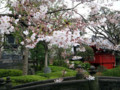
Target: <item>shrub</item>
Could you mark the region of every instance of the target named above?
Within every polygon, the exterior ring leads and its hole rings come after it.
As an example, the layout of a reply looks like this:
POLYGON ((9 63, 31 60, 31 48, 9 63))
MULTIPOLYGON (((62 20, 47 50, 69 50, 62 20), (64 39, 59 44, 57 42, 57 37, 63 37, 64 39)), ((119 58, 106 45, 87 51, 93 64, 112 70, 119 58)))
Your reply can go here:
POLYGON ((59 66, 68 67, 67 62, 66 64, 64 60, 54 60, 53 63, 54 66, 59 66))
POLYGON ((25 76, 21 76, 11 77, 11 79, 13 83, 14 86, 17 85, 31 82, 43 80, 46 80, 47 78, 41 76, 33 75, 27 75, 25 76))
POLYGON ((102 74, 104 75, 102 76, 113 76, 120 77, 120 66, 118 67, 104 71, 102 74))
POLYGON ((22 75, 22 71, 21 70, 11 69, 0 69, 0 77, 15 76, 21 76, 22 75))
POLYGON ((86 62, 84 63, 81 64, 81 65, 84 69, 88 70, 90 67, 90 63, 86 62))
POLYGON ((90 63, 86 62, 78 61, 72 61, 69 63, 74 62, 75 66, 75 68, 79 65, 81 65, 84 69, 88 70, 90 67, 90 63))
POLYGON ((92 48, 91 47, 87 45, 83 45, 84 48, 85 46, 85 52, 81 52, 79 51, 77 52, 77 56, 82 56, 80 57, 85 58, 83 59, 88 61, 89 60, 93 60, 94 56, 94 52, 92 48))
POLYGON ((107 70, 104 66, 101 65, 97 67, 97 72, 103 72, 107 70))

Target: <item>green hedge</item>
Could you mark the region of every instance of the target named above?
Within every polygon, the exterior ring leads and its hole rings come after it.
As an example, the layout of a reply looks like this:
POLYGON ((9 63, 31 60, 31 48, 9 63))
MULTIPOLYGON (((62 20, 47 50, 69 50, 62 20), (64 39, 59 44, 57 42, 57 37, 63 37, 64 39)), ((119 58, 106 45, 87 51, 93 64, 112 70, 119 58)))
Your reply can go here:
POLYGON ((17 85, 31 82, 43 80, 46 80, 47 78, 41 76, 33 75, 28 75, 24 76, 19 76, 11 77, 12 82, 14 86, 17 85))
POLYGON ((107 70, 101 74, 104 76, 113 76, 120 77, 120 66, 115 68, 107 70))
POLYGON ((15 76, 21 76, 22 75, 22 71, 21 70, 11 69, 0 69, 0 77, 15 76))

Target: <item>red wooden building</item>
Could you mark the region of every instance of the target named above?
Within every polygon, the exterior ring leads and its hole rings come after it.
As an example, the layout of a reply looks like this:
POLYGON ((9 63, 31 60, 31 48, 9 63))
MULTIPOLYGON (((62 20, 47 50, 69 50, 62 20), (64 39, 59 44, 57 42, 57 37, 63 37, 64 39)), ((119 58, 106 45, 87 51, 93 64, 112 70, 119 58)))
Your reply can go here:
POLYGON ((90 46, 93 48, 94 52, 94 60, 90 61, 90 63, 97 67, 97 66, 101 65, 108 69, 114 68, 115 64, 115 57, 112 53, 112 52, 109 51, 108 53, 108 50, 100 49, 99 50, 95 48, 97 47, 93 46, 90 46))

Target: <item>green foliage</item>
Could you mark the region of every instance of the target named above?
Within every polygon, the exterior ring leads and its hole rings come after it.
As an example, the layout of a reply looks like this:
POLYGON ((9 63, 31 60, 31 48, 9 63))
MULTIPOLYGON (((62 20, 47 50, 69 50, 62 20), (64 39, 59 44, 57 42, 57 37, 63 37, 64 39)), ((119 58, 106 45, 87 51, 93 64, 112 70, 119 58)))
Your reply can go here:
POLYGON ((53 73, 48 73, 46 74, 40 71, 36 72, 36 75, 31 75, 21 76, 17 76, 11 77, 12 82, 14 86, 17 85, 18 85, 31 82, 43 80, 52 79, 58 78, 62 77, 62 71, 65 70, 68 72, 64 75, 64 77, 75 76, 77 72, 74 70, 69 69, 64 67, 54 66, 48 66, 51 68, 52 72, 53 73))
POLYGON ((97 67, 97 72, 105 72, 107 69, 103 66, 101 65, 97 67))
POLYGON ((50 51, 50 52, 49 56, 52 57, 50 55, 53 54, 55 56, 52 58, 56 59, 63 60, 62 53, 63 51, 64 53, 64 49, 62 48, 58 48, 58 46, 54 45, 54 47, 53 45, 50 51))
POLYGON ((0 77, 15 76, 21 76, 22 75, 22 71, 21 70, 11 69, 0 69, 0 77))
POLYGON ((74 71, 65 67, 55 66, 48 66, 51 68, 52 72, 56 72, 65 70, 68 71, 74 71))
MULTIPOLYGON (((71 53, 71 47, 68 48, 67 49, 59 48, 58 46, 54 45, 52 47, 50 51, 50 52, 49 52, 50 54, 49 55, 51 55, 52 54, 53 56, 52 58, 55 60, 62 60, 69 57, 72 53, 71 53), (63 53, 64 53, 64 56, 63 53)), ((51 57, 51 56, 50 57, 51 57)))
POLYGON ((30 50, 31 54, 31 59, 34 60, 35 59, 40 60, 44 60, 45 58, 45 53, 44 46, 40 43, 39 42, 35 48, 30 50))
POLYGON ((39 70, 38 69, 40 70, 44 65, 45 55, 45 50, 43 45, 41 44, 43 43, 38 43, 36 47, 35 48, 30 50, 31 56, 31 58, 34 62, 34 60, 38 61, 35 63, 39 64, 39 68, 38 66, 35 66, 35 69, 39 70))
POLYGON ((84 64, 83 62, 81 66, 85 69, 88 70, 90 67, 90 63, 86 62, 84 64))
POLYGON ((64 60, 54 60, 53 63, 54 66, 59 66, 68 67, 67 62, 66 64, 64 60))
POLYGON ((11 77, 11 79, 13 83, 14 86, 17 85, 26 83, 31 82, 43 80, 46 80, 47 78, 41 76, 33 75, 29 75, 25 76, 21 76, 11 77))
POLYGON ((83 46, 85 47, 86 51, 84 52, 77 52, 77 56, 80 56, 84 58, 85 60, 89 60, 93 59, 94 55, 94 51, 93 50, 90 46, 84 45, 83 46))
MULTIPOLYGON (((65 67, 57 66, 51 66, 53 65, 49 66, 51 68, 51 72, 63 72, 61 71, 66 70, 67 72, 71 72, 74 71, 65 67)), ((35 73, 37 74, 42 73, 44 72, 39 71, 37 72, 35 73)))
POLYGON ((64 75, 65 77, 74 76, 76 75, 76 71, 63 67, 57 66, 49 66, 51 69, 52 73, 44 74, 46 73, 37 72, 36 74, 40 76, 42 76, 50 79, 62 77, 62 71, 65 70, 68 72, 64 75))
MULTIPOLYGON (((46 73, 48 74, 42 73, 37 73, 37 75, 45 77, 49 79, 59 78, 62 77, 62 71, 57 71, 59 72, 46 73)), ((72 72, 67 72, 64 76, 64 77, 75 76, 76 75, 76 71, 70 71, 72 72)))
POLYGON ((104 76, 111 76, 120 77, 120 66, 118 67, 104 71, 102 74, 104 76))
POLYGON ((79 65, 81 65, 84 69, 88 70, 90 67, 90 63, 86 62, 78 61, 71 61, 70 63, 74 62, 75 66, 75 68, 79 65))

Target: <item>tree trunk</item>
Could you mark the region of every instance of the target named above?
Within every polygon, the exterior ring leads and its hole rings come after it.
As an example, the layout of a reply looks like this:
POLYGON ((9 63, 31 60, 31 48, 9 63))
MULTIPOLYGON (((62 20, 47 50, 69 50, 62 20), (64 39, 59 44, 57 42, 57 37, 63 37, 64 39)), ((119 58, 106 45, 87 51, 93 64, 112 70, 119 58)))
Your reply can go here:
POLYGON ((44 43, 45 51, 45 62, 44 73, 51 73, 51 70, 48 66, 48 44, 46 43, 44 43))
POLYGON ((46 44, 45 51, 45 67, 48 67, 48 48, 46 44))
POLYGON ((28 57, 29 49, 28 48, 24 48, 24 52, 23 63, 23 75, 27 75, 28 73, 28 57))
POLYGON ((2 51, 2 46, 0 49, 0 59, 1 61, 2 51))
POLYGON ((4 38, 1 34, 0 37, 0 60, 2 56, 2 48, 3 44, 2 39, 4 38))

